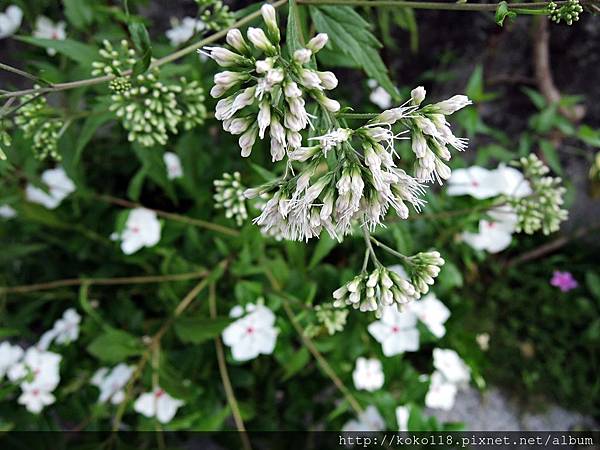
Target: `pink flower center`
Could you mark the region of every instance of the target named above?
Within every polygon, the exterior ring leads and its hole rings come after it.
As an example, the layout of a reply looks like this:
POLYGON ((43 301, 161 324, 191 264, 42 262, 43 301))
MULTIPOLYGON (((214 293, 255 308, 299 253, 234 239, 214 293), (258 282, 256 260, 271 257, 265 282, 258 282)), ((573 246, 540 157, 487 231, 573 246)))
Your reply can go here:
POLYGON ((140 228, 136 226, 132 226, 134 227, 131 227, 131 231, 136 234, 140 232, 140 228))
POLYGON ((400 329, 397 325, 392 326, 392 330, 391 328, 392 333, 396 334, 397 333, 401 330, 400 329))
POLYGON ((155 397, 158 398, 159 398, 165 394, 165 391, 162 389, 158 389, 155 394, 155 397))
POLYGON ((496 224, 495 222, 489 222, 488 224, 488 228, 494 228, 496 224))
POLYGON ((33 389, 31 393, 32 393, 33 396, 38 396, 40 392, 39 389, 35 388, 37 389, 33 389))
POLYGON ((249 325, 246 329, 246 333, 250 335, 251 334, 253 334, 255 330, 254 327, 250 326, 249 325))
POLYGON ((480 183, 474 180, 473 180, 471 184, 472 184, 473 187, 479 187, 480 183))

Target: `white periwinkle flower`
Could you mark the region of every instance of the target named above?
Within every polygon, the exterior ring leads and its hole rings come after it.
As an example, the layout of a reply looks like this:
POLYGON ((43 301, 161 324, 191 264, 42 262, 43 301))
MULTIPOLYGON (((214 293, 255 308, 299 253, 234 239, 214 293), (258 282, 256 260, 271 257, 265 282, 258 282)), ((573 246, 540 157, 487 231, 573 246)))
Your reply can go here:
POLYGON ((130 366, 123 363, 120 363, 111 370, 105 367, 98 369, 93 376, 91 380, 91 384, 97 386, 100 391, 98 402, 103 403, 109 401, 114 405, 121 403, 125 398, 125 393, 124 389, 135 369, 133 366, 130 366))
MULTIPOLYGON (((64 21, 54 22, 46 16, 39 16, 36 20, 35 28, 33 34, 34 37, 56 40, 66 40, 66 24, 64 21)), ((56 50, 48 47, 47 52, 50 56, 56 55, 56 50)))
POLYGON ((448 381, 457 385, 463 385, 469 382, 470 378, 470 369, 466 364, 454 350, 437 348, 433 350, 434 366, 444 377, 448 381))
POLYGON ((171 152, 165 152, 163 156, 163 160, 167 171, 167 177, 171 180, 183 177, 183 170, 179 156, 175 153, 171 152))
POLYGON ((5 219, 11 219, 16 217, 17 215, 17 211, 9 205, 5 204, 4 205, 0 205, 0 218, 5 219))
POLYGON ((19 362, 22 357, 24 352, 22 348, 16 345, 12 345, 8 342, 4 342, 0 343, 0 382, 4 376, 15 364, 19 362))
POLYGON ((342 429, 343 432, 361 432, 359 431, 372 432, 383 431, 385 428, 385 423, 383 418, 375 406, 369 405, 363 412, 359 414, 357 418, 349 421, 345 423, 342 429))
POLYGON ((446 330, 444 324, 450 316, 450 312, 446 306, 432 293, 430 293, 418 300, 411 302, 406 305, 406 309, 416 315, 421 322, 426 325, 426 326, 432 334, 438 338, 444 337, 446 330))
POLYGON ((519 198, 526 197, 532 193, 530 185, 519 170, 502 164, 496 170, 489 170, 475 165, 465 169, 457 169, 453 171, 449 180, 448 195, 454 196, 469 195, 478 199, 484 199, 504 195, 519 198))
POLYGON ((456 385, 446 380, 440 372, 435 371, 431 376, 429 388, 425 398, 425 405, 430 408, 435 409, 450 410, 454 406, 456 394, 458 389, 456 385))
POLYGON ((517 220, 517 216, 510 206, 506 206, 494 208, 486 213, 491 220, 482 219, 479 223, 479 230, 477 233, 469 232, 463 232, 461 236, 463 241, 476 250, 483 250, 492 253, 497 253, 507 248, 512 241, 512 235, 516 230, 517 220))
POLYGON ((48 191, 47 192, 29 183, 26 188, 26 197, 29 202, 40 204, 49 209, 54 209, 59 206, 62 201, 75 190, 75 185, 61 166, 56 168, 47 170, 42 173, 41 179, 48 191))
POLYGON ((398 426, 398 432, 408 432, 408 423, 410 415, 410 408, 407 406, 398 406, 395 411, 396 418, 398 426))
POLYGON ((222 335, 224 344, 231 348, 233 358, 238 361, 246 361, 255 358, 261 354, 267 355, 272 353, 275 347, 278 333, 278 329, 274 327, 276 317, 271 310, 263 305, 256 305, 248 314, 232 323, 225 328, 222 335))
POLYGON ((355 387, 360 390, 374 391, 380 389, 384 383, 384 373, 383 373, 381 361, 373 358, 369 359, 360 356, 356 361, 356 366, 352 374, 355 387))
POLYGON ((144 247, 153 247, 160 241, 161 233, 161 225, 155 212, 144 208, 135 208, 130 211, 123 231, 117 238, 121 240, 121 249, 127 255, 133 254, 144 247))
POLYGON ((141 394, 134 403, 134 410, 143 415, 150 418, 155 417, 159 422, 164 424, 170 422, 175 415, 179 407, 185 404, 182 400, 176 399, 171 396, 165 391, 159 387, 157 387, 151 392, 141 394))
POLYGON ((188 41, 191 38, 197 33, 205 29, 206 25, 203 21, 192 17, 185 17, 180 21, 175 18, 171 18, 171 28, 165 33, 172 46, 177 46, 188 41))
POLYGON ((8 37, 14 34, 18 30, 21 25, 23 14, 21 8, 15 5, 11 5, 2 13, 0 13, 0 39, 8 37))
POLYGON ((399 312, 396 306, 389 306, 383 309, 383 313, 381 319, 372 323, 368 327, 368 331, 382 346, 382 350, 384 355, 389 357, 409 351, 417 351, 419 348, 419 333, 416 327, 417 318, 412 312, 399 312))
POLYGON ((81 321, 81 316, 72 308, 68 308, 63 314, 62 318, 57 320, 51 329, 43 334, 37 346, 40 350, 46 350, 52 342, 56 342, 58 344, 65 344, 73 342, 77 340, 79 336, 79 325, 81 321))

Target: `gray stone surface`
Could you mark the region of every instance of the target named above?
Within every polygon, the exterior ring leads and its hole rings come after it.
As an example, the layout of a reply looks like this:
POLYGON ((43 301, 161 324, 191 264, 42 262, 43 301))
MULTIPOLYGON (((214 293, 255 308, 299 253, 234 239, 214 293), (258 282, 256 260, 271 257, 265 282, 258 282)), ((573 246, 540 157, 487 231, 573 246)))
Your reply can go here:
POLYGON ((427 410, 428 414, 436 416, 440 421, 449 422, 461 422, 465 424, 465 429, 469 431, 564 431, 580 429, 597 429, 598 425, 593 419, 572 411, 568 411, 556 406, 550 405, 543 411, 532 412, 524 410, 522 406, 511 400, 500 390, 496 388, 491 388, 482 393, 474 388, 470 387, 459 391, 454 408, 449 411, 427 410))

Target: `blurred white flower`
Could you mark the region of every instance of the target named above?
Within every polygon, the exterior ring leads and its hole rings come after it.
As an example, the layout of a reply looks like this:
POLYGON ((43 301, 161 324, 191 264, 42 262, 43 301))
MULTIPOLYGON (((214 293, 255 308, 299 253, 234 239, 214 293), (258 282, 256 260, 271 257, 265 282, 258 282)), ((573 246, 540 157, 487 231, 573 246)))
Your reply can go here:
POLYGON ((183 171, 181 163, 179 156, 175 153, 171 152, 165 152, 163 156, 163 160, 167 170, 167 176, 170 181, 177 178, 181 178, 183 175, 183 171))
POLYGON ((512 240, 512 235, 516 230, 517 220, 517 216, 509 206, 505 206, 492 209, 487 213, 491 220, 482 219, 479 223, 479 233, 463 232, 461 236, 463 241, 476 250, 484 250, 490 253, 497 253, 503 250, 509 246, 512 240))
POLYGON ((231 348, 233 358, 238 361, 246 361, 255 358, 261 354, 271 354, 276 344, 278 330, 274 326, 275 320, 275 316, 271 310, 263 305, 257 305, 245 316, 237 320, 226 327, 222 335, 224 344, 231 348))
POLYGON ((121 248, 124 254, 130 255, 145 247, 151 247, 155 245, 160 241, 161 235, 161 225, 155 212, 144 208, 135 208, 130 211, 124 229, 120 235, 114 237, 121 240, 121 248))
POLYGON ((149 418, 154 417, 160 422, 164 424, 170 422, 175 415, 178 408, 182 406, 184 402, 172 397, 162 389, 158 387, 151 392, 141 394, 134 403, 134 410, 139 413, 149 418))
POLYGON ((177 46, 188 41, 191 38, 198 32, 203 30, 206 26, 203 21, 190 17, 185 17, 180 21, 175 18, 171 18, 171 29, 167 30, 165 34, 169 40, 172 46, 177 46))
POLYGON ((430 293, 418 300, 414 300, 406 305, 406 310, 411 312, 416 315, 421 322, 426 325, 426 326, 432 334, 438 338, 444 337, 446 330, 444 324, 450 316, 450 312, 446 306, 432 293, 430 293))
POLYGON ((398 432, 408 432, 408 422, 410 415, 410 408, 406 406, 398 406, 395 411, 398 428, 398 432))
POLYGON ((18 30, 21 25, 23 14, 22 9, 15 5, 11 5, 2 13, 0 13, 0 39, 2 39, 12 35, 18 30))
POLYGON ((454 350, 437 348, 433 350, 434 366, 444 377, 449 382, 460 385, 468 383, 470 379, 470 369, 454 350))
POLYGON ((501 179, 502 183, 500 193, 511 197, 522 198, 531 195, 533 192, 529 183, 525 178, 522 172, 513 167, 509 167, 504 164, 500 164, 496 170, 497 176, 501 179))
POLYGON ((454 405, 456 395, 458 390, 456 384, 449 382, 440 372, 436 371, 431 375, 429 389, 425 398, 425 403, 427 407, 435 409, 450 410, 454 405))
POLYGON ((73 182, 67 175, 62 167, 58 167, 44 171, 41 177, 42 182, 46 185, 48 192, 47 192, 29 183, 26 188, 26 197, 29 202, 40 204, 49 209, 54 209, 59 206, 62 201, 75 190, 75 186, 73 182))
POLYGON ((417 317, 411 312, 399 312, 395 306, 384 307, 381 319, 372 323, 368 327, 368 331, 382 346, 383 354, 388 357, 408 351, 417 351, 419 347, 419 334, 416 328, 417 317))
POLYGON ((12 366, 19 362, 24 352, 22 348, 18 346, 14 346, 7 342, 2 342, 0 345, 0 382, 4 376, 9 370, 12 366))
POLYGON ((57 344, 64 344, 76 341, 79 336, 79 325, 81 321, 81 316, 72 308, 68 308, 63 314, 62 318, 57 320, 54 324, 53 328, 43 334, 38 343, 37 347, 42 350, 46 350, 54 340, 57 344))
POLYGON ((17 216, 17 214, 16 210, 9 205, 5 204, 0 206, 0 218, 7 219, 11 219, 17 216))
POLYGON ((385 110, 391 107, 392 103, 392 98, 390 94, 381 86, 376 86, 371 92, 369 96, 370 101, 376 105, 380 108, 385 110))
MULTIPOLYGON (((66 40, 66 24, 63 20, 55 23, 47 17, 43 16, 39 16, 36 20, 36 24, 33 33, 33 37, 56 40, 66 40)), ((48 55, 52 56, 56 54, 56 50, 52 48, 48 48, 47 51, 48 55)))
POLYGON ((490 335, 487 333, 482 333, 477 335, 476 336, 476 341, 478 345, 482 351, 487 351, 489 348, 490 335))
POLYGON ((505 185, 503 177, 496 170, 490 170, 477 166, 472 166, 465 169, 454 169, 448 181, 448 195, 453 196, 469 195, 478 199, 484 199, 494 197, 500 195, 505 185))
POLYGON ((384 375, 381 362, 377 359, 368 359, 360 356, 356 361, 356 366, 352 374, 355 387, 360 390, 374 391, 380 389, 384 383, 384 375))
POLYGON ((35 414, 39 414, 43 409, 46 406, 53 404, 56 400, 53 394, 49 390, 45 390, 31 383, 21 383, 22 394, 18 397, 18 403, 24 405, 28 411, 35 414))
POLYGON ((119 404, 124 400, 125 396, 124 388, 127 384, 131 376, 135 370, 133 366, 129 366, 123 363, 120 363, 111 370, 105 367, 98 369, 93 376, 91 380, 91 384, 97 386, 100 391, 98 402, 103 403, 109 401, 113 404, 119 404))
POLYGON ((383 431, 385 428, 385 422, 375 406, 369 405, 363 412, 359 414, 357 418, 346 422, 341 430, 344 432, 356 432, 363 431, 372 432, 383 431))

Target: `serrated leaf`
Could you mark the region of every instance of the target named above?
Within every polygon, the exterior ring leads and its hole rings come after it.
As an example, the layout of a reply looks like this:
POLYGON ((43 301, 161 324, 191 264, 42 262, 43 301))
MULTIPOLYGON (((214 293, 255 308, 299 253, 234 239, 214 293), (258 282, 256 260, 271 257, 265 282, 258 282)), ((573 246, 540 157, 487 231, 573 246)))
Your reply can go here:
POLYGON ((291 56, 297 50, 304 46, 304 39, 299 18, 299 13, 298 6, 295 0, 289 0, 288 7, 288 19, 286 33, 286 45, 291 56))
POLYGON ((499 26, 503 26, 505 19, 513 20, 517 15, 515 12, 510 10, 506 1, 499 2, 496 10, 495 19, 496 22, 499 26))
POLYGON ((327 33, 333 46, 337 48, 348 57, 356 62, 366 73, 370 77, 374 79, 387 91, 396 98, 400 95, 388 75, 388 71, 379 54, 378 49, 382 46, 370 30, 370 24, 363 19, 358 13, 348 6, 322 6, 318 7, 310 6, 310 13, 313 21, 318 31, 327 33))
POLYGON ((97 51, 94 47, 69 39, 59 40, 39 38, 28 36, 15 36, 14 38, 23 42, 36 46, 48 49, 49 48, 53 49, 67 57, 85 66, 91 66, 94 61, 98 59, 97 51))
POLYGON ((139 339, 131 334, 121 330, 113 329, 96 337, 87 347, 88 352, 101 361, 111 364, 121 362, 132 356, 138 355, 142 352, 144 348, 139 339))
POLYGON ((187 342, 197 344, 201 343, 219 336, 224 329, 231 323, 231 319, 227 317, 212 319, 204 317, 184 317, 177 319, 174 326, 176 334, 182 342, 187 342))

